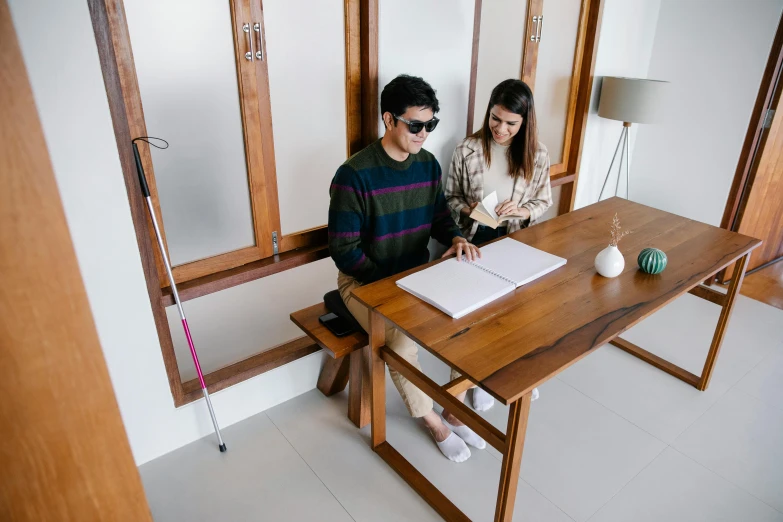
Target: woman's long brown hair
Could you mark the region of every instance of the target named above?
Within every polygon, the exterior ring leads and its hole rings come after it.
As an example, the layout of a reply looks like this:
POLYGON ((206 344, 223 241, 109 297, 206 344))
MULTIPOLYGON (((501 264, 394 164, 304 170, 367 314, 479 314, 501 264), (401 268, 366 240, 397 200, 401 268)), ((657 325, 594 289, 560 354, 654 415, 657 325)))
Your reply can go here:
POLYGON ((491 109, 496 105, 501 106, 508 111, 519 115, 523 117, 522 127, 512 140, 507 152, 509 168, 509 175, 515 178, 524 174, 525 181, 531 182, 535 166, 535 158, 538 145, 537 126, 532 92, 527 84, 521 80, 509 79, 497 85, 492 91, 486 112, 482 128, 471 136, 480 139, 488 168, 491 163, 491 147, 493 139, 489 124, 491 109))

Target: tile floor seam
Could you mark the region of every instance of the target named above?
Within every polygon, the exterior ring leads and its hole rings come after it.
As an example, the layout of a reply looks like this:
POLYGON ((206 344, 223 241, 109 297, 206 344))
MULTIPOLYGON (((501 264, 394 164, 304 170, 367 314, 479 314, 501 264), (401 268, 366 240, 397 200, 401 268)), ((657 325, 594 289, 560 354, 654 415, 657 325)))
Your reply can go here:
MULTIPOLYGON (((745 372, 719 396, 717 398, 706 410, 690 423, 682 430, 681 430, 673 440, 673 444, 691 427, 706 414, 713 409, 722 398, 731 391, 735 389, 738 384, 757 367, 761 364, 771 355, 771 353, 762 357, 760 361, 745 372)), ((763 400, 746 393, 745 394, 755 398, 758 400, 763 400)), ((783 346, 783 342, 782 341, 779 345, 783 346)), ((737 388, 738 392, 743 390, 737 388)), ((717 364, 713 371, 717 368, 717 364)))
POLYGON ((783 340, 774 347, 769 350, 769 353, 767 353, 754 365, 744 373, 742 375, 732 386, 732 388, 738 384, 743 379, 765 361, 769 357, 778 353, 777 351, 779 350, 783 351, 783 340))
MULTIPOLYGON (((746 377, 769 358, 779 354, 772 352, 763 357, 759 362, 745 373, 736 383, 726 390, 726 393, 733 390, 739 391, 745 395, 753 398, 760 401, 765 405, 769 404, 764 398, 756 396, 737 387, 744 378, 746 377)), ((781 409, 779 406, 777 407, 771 405, 769 406, 777 409, 781 409)), ((783 342, 778 344, 783 348, 783 342)))
POLYGON ((262 412, 281 435, 296 453, 297 455, 324 487, 332 496, 353 522, 357 522, 356 520, 334 493, 324 482, 320 476, 313 469, 304 457, 300 454, 298 450, 269 415, 265 412, 262 412))
POLYGON ((625 417, 608 406, 591 397, 577 388, 570 384, 564 381, 560 381, 564 384, 605 409, 620 418, 642 431, 652 437, 657 441, 669 447, 669 443, 659 438, 645 429, 625 417))
MULTIPOLYGON (((570 520, 575 522, 577 521, 566 512, 556 503, 550 499, 521 476, 521 464, 520 466, 520 475, 519 480, 520 480, 529 486, 535 491, 543 498, 549 502, 554 506, 570 520)), ((524 460, 524 454, 523 457, 524 460)))
MULTIPOLYGON (((587 395, 583 392, 564 381, 559 380, 564 384, 610 412, 634 426, 650 436, 657 441, 662 443, 664 446, 643 468, 627 481, 603 504, 596 509, 585 521, 588 522, 596 514, 621 491, 637 476, 661 455, 670 445, 642 428, 631 421, 600 402, 587 395)), ((553 503, 556 507, 562 511, 559 505, 548 498, 540 492, 539 492, 544 498, 553 503)), ((532 488, 538 492, 538 490, 520 476, 522 480, 529 484, 532 488)), ((564 512, 570 518, 574 519, 564 512)))
POLYGON ((670 446, 673 451, 675 451, 692 462, 730 484, 749 495, 763 504, 767 506, 776 512, 783 514, 783 511, 771 505, 748 490, 707 466, 699 462, 682 451, 672 446, 670 446))
POLYGON ((656 460, 662 455, 667 448, 672 447, 666 443, 666 446, 660 450, 658 454, 657 454, 632 477, 624 484, 605 502, 594 511, 584 522, 589 522, 607 505, 622 491, 635 479, 645 470, 656 460))
MULTIPOLYGON (((721 394, 717 397, 713 403, 692 421, 685 426, 672 440, 672 444, 669 444, 670 448, 674 442, 680 437, 691 427, 699 420, 708 412, 712 410, 721 399, 730 391, 731 391, 736 384, 735 385, 731 385, 721 394)), ((706 393, 706 390, 702 391, 699 393, 706 393)))

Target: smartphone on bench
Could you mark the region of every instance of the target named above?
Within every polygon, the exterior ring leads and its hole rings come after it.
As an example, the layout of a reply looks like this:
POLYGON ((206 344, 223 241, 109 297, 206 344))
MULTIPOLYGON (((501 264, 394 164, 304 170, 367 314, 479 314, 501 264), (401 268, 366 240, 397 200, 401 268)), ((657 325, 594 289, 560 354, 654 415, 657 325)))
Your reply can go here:
POLYGON ((345 319, 331 312, 319 317, 319 322, 322 324, 337 337, 342 337, 354 332, 354 325, 345 319))

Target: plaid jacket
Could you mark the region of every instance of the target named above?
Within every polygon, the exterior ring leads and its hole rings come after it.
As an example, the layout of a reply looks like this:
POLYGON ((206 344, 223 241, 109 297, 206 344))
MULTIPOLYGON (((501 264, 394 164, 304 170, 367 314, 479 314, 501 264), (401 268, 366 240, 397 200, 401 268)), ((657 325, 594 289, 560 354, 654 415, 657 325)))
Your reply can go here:
MULTIPOLYGON (((444 190, 453 218, 467 239, 472 239, 479 225, 477 221, 461 216, 461 209, 483 199, 483 178, 487 168, 480 140, 469 136, 459 144, 453 154, 444 190)), ((553 203, 552 199, 549 172, 550 160, 546 147, 539 142, 535 160, 535 168, 531 182, 526 182, 523 176, 515 181, 512 199, 517 202, 518 206, 528 208, 531 216, 529 220, 515 219, 506 222, 510 233, 535 223, 553 203)))

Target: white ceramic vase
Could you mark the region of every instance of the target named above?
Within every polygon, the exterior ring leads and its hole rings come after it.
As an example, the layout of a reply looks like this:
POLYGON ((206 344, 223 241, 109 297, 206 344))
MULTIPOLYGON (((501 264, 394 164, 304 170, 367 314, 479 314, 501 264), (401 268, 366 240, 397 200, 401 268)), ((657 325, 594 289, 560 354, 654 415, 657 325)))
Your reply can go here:
POLYGON ((625 265, 624 257, 617 247, 611 245, 599 252, 595 259, 594 265, 598 273, 604 277, 611 278, 615 277, 621 274, 625 265))

